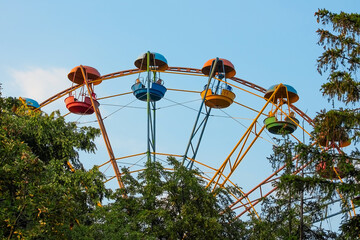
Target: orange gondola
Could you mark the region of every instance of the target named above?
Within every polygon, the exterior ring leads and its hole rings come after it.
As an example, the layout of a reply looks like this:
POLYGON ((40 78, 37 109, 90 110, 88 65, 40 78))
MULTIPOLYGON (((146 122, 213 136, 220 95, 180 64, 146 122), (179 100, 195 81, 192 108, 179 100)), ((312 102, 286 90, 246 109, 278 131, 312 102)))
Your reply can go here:
POLYGON ((339 178, 344 178, 345 176, 344 172, 339 169, 341 168, 337 167, 327 166, 326 162, 320 162, 320 163, 316 165, 316 171, 320 176, 324 178, 329 179, 335 180, 339 178))
POLYGON ((226 78, 234 77, 236 73, 235 69, 233 65, 230 61, 225 59, 219 58, 215 66, 214 64, 216 59, 211 59, 206 62, 201 70, 204 75, 209 76, 213 68, 215 68, 214 75, 216 80, 211 83, 212 84, 208 88, 207 84, 204 89, 201 93, 201 97, 205 99, 205 105, 211 108, 215 108, 220 109, 229 107, 233 102, 236 96, 232 91, 231 86, 227 84, 226 78), (223 80, 222 83, 217 79, 223 80))

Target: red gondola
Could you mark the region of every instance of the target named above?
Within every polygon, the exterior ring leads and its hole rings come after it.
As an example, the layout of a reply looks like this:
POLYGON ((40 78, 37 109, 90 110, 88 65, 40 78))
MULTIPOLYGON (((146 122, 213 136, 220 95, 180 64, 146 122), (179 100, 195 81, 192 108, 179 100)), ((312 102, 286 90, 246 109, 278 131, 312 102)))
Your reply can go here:
POLYGON ((96 69, 88 66, 84 66, 82 67, 84 71, 85 77, 84 76, 80 66, 76 66, 78 67, 73 68, 68 75, 69 80, 76 84, 84 84, 80 87, 80 91, 78 94, 74 91, 69 94, 69 97, 65 98, 65 103, 67 108, 71 113, 78 114, 91 114, 95 112, 94 106, 97 108, 100 104, 96 99, 96 95, 93 91, 94 85, 101 84, 100 73, 96 69), (84 80, 88 79, 91 94, 90 95, 87 90, 85 92, 86 85, 84 80), (92 102, 93 99, 93 104, 92 102))

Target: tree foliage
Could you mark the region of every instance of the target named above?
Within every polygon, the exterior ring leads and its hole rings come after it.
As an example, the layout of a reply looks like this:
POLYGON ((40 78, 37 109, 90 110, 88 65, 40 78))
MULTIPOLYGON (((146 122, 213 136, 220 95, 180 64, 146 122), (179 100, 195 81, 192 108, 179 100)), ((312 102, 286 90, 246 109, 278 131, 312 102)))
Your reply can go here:
POLYGON ((122 178, 127 190, 118 190, 112 196, 113 202, 99 210, 98 218, 94 227, 96 234, 102 233, 95 237, 103 239, 241 239, 241 222, 238 220, 234 220, 234 213, 227 208, 230 202, 228 194, 223 190, 217 192, 216 196, 209 190, 205 189, 203 181, 196 175, 200 174, 194 170, 188 170, 171 156, 168 160, 174 170, 166 170, 157 162, 148 162, 144 171, 135 178, 123 169, 126 174, 122 178), (122 197, 126 193, 126 197, 122 197))
MULTIPOLYGON (((337 190, 344 200, 343 209, 346 210, 355 203, 352 201, 360 195, 359 183, 360 179, 360 172, 358 167, 360 163, 359 152, 357 148, 349 151, 341 149, 341 141, 351 140, 354 145, 359 141, 360 131, 360 116, 358 106, 360 94, 359 82, 357 76, 358 71, 360 67, 360 14, 356 13, 332 13, 325 9, 319 9, 315 14, 318 23, 322 24, 325 28, 318 30, 319 40, 319 45, 323 46, 324 50, 323 54, 318 59, 318 70, 321 74, 328 73, 328 82, 322 85, 322 93, 331 100, 335 98, 348 106, 344 109, 341 108, 328 111, 323 110, 315 119, 315 137, 320 141, 322 136, 327 135, 327 140, 336 151, 332 151, 334 161, 332 166, 342 167, 344 182, 334 182, 337 186, 337 190), (349 104, 356 107, 351 108, 349 104)), ((345 214, 343 223, 341 227, 343 238, 359 238, 360 222, 359 216, 354 216, 348 219, 345 214)))
POLYGON ((136 177, 123 169, 124 174, 123 179, 126 188, 113 192, 104 187, 102 174, 95 167, 89 171, 84 170, 79 160, 78 151, 95 152, 94 138, 99 135, 99 130, 86 127, 79 128, 73 123, 68 123, 56 112, 49 115, 26 107, 19 100, 11 98, 0 98, 0 181, 0 236, 4 239, 199 239, 240 239, 241 222, 234 219, 234 213, 227 208, 230 203, 230 196, 224 189, 214 193, 204 187, 204 183, 195 170, 188 170, 173 158, 167 159, 173 170, 165 169, 157 162, 148 162, 145 170, 136 177), (102 207, 98 204, 105 196, 107 200, 102 207))
POLYGON ((325 9, 320 9, 314 14, 317 18, 317 22, 322 24, 325 28, 318 29, 317 32, 319 36, 318 44, 324 48, 324 51, 317 61, 319 63, 317 68, 320 74, 329 71, 329 75, 328 82, 322 85, 323 94, 327 96, 331 99, 335 98, 346 103, 356 103, 360 100, 359 89, 359 83, 356 79, 356 73, 360 65, 360 46, 359 42, 360 28, 360 21, 359 14, 355 13, 332 13, 325 9))
POLYGON ((47 114, 29 109, 16 99, 10 98, 0 98, 0 234, 1 238, 6 239, 18 238, 23 239, 72 239, 72 228, 91 224, 88 214, 97 206, 97 202, 102 200, 106 192, 102 180, 102 176, 96 168, 89 171, 84 170, 79 162, 78 155, 79 150, 92 152, 96 149, 93 140, 100 132, 94 128, 77 128, 75 124, 66 122, 58 113, 47 114), (69 168, 68 161, 72 163, 76 171, 74 172, 69 168))
POLYGON ((360 64, 360 15, 355 13, 332 13, 325 9, 319 9, 315 14, 317 21, 323 26, 317 32, 319 39, 318 43, 324 50, 322 54, 317 60, 317 69, 321 75, 328 74, 328 81, 321 86, 322 93, 333 103, 334 109, 326 110, 320 110, 313 122, 315 126, 312 132, 313 140, 309 145, 292 143, 285 138, 279 145, 274 147, 274 152, 269 159, 275 170, 286 163, 286 167, 275 186, 277 187, 276 196, 264 201, 261 221, 254 219, 248 222, 247 230, 252 230, 249 239, 359 239, 360 219, 353 212, 353 200, 359 198, 360 194, 360 183, 359 165, 360 154, 355 145, 359 140, 360 118, 358 104, 360 97, 360 90, 357 75, 360 64), (324 230, 315 223, 320 222, 328 216, 327 211, 335 202, 340 203, 343 219, 338 234, 324 230), (308 166, 303 170, 298 169, 304 164, 308 166), (352 142, 350 149, 344 148, 352 142), (335 108, 335 105, 339 105, 343 107, 335 108))
MULTIPOLYGON (((333 196, 332 194, 326 198, 324 194, 330 191, 322 191, 329 188, 328 181, 321 178, 313 178, 314 172, 301 172, 299 176, 292 173, 299 171, 298 167, 310 159, 317 158, 321 153, 317 148, 301 144, 299 145, 290 141, 288 137, 284 137, 282 140, 278 140, 278 144, 274 148, 274 153, 268 158, 274 170, 276 170, 285 165, 283 173, 274 185, 277 189, 274 196, 263 200, 261 216, 261 220, 253 219, 247 222, 247 227, 248 233, 246 239, 335 239, 337 235, 333 232, 327 231, 313 224, 315 222, 323 218, 325 214, 322 210, 333 196), (320 182, 326 185, 318 188, 320 182), (294 156, 298 156, 297 160, 294 160, 294 156)), ((311 165, 316 166, 315 161, 311 165)))

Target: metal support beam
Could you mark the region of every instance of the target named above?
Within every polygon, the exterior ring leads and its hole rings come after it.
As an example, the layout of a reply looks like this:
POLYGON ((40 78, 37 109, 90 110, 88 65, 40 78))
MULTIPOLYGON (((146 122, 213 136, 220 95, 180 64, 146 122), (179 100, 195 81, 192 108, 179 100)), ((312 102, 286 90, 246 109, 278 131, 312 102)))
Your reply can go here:
POLYGON ((155 101, 151 101, 150 93, 150 89, 152 85, 153 82, 155 82, 156 72, 152 72, 150 68, 150 52, 148 51, 146 55, 147 67, 147 160, 150 161, 156 161, 156 103, 155 101))
MULTIPOLYGON (((182 164, 183 165, 185 164, 185 160, 187 159, 190 148, 192 152, 192 156, 191 159, 195 160, 201 141, 204 133, 209 116, 210 116, 211 108, 208 108, 204 105, 207 92, 210 86, 211 81, 213 78, 215 74, 216 67, 219 60, 219 58, 216 58, 213 62, 211 67, 207 85, 206 86, 205 93, 204 95, 198 112, 190 138, 183 157, 182 164), (206 112, 206 113, 202 121, 199 123, 203 108, 205 108, 206 112), (195 138, 200 129, 200 133, 196 143, 195 138)), ((187 165, 187 168, 192 169, 194 161, 189 161, 187 165)))
POLYGON ((230 159, 234 153, 238 148, 241 144, 241 148, 233 166, 229 168, 231 169, 229 174, 220 186, 223 187, 226 182, 227 181, 228 181, 230 176, 232 175, 236 168, 245 156, 251 147, 262 131, 263 131, 264 127, 260 130, 260 132, 255 135, 255 138, 247 149, 244 154, 240 155, 245 146, 245 144, 255 125, 259 117, 260 117, 267 106, 273 99, 278 90, 284 85, 280 84, 279 84, 273 93, 250 125, 244 134, 240 139, 218 170, 209 182, 207 186, 208 187, 213 183, 215 183, 213 187, 213 191, 215 188, 219 183, 221 177, 225 168, 228 165, 232 166, 231 165, 230 159), (215 181, 216 177, 218 179, 215 181))
POLYGON ((111 144, 107 134, 105 126, 99 109, 95 103, 93 97, 92 99, 92 94, 93 92, 91 87, 90 87, 88 79, 84 69, 82 65, 80 65, 81 70, 85 81, 84 81, 88 91, 91 101, 93 107, 95 111, 94 111, 102 134, 110 159, 112 165, 120 188, 124 188, 124 185, 121 179, 121 175, 116 161, 115 158, 111 144))

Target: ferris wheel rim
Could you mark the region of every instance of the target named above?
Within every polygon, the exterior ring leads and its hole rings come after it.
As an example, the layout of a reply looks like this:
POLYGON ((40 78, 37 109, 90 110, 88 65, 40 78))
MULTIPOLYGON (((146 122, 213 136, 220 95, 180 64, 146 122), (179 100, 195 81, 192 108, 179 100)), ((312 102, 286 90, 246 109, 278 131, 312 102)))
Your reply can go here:
MULTIPOLYGON (((131 69, 127 70, 123 70, 119 72, 112 73, 104 75, 97 79, 88 82, 90 83, 94 82, 107 80, 140 73, 146 71, 138 69, 131 69)), ((185 73, 191 75, 202 76, 206 77, 202 73, 200 69, 195 68, 179 67, 168 67, 168 69, 164 71, 160 71, 158 72, 173 73, 175 72, 180 73, 185 73)), ((266 89, 248 81, 242 79, 234 76, 229 79, 237 83, 263 94, 266 92, 266 89)), ((82 86, 77 84, 77 86, 73 86, 58 93, 41 103, 40 108, 59 98, 82 86)), ((313 120, 300 110, 291 104, 290 105, 302 118, 311 124, 313 120)), ((248 204, 252 205, 252 203, 248 200, 248 204)), ((249 195, 250 194, 246 194, 245 198, 249 195)), ((273 189, 270 193, 274 191, 273 189)))

